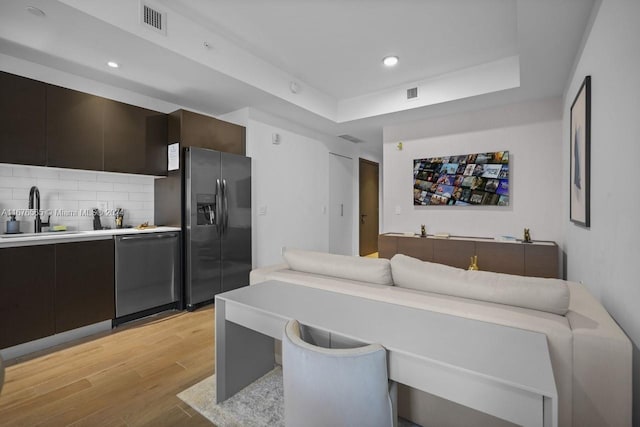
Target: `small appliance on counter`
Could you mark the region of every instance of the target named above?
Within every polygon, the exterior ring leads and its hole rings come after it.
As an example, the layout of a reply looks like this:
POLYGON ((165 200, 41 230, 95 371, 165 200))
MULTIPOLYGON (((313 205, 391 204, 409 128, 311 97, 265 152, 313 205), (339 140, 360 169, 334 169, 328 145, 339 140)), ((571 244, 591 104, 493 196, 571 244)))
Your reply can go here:
POLYGON ((119 229, 123 228, 124 210, 125 209, 119 208, 116 210, 115 217, 115 225, 117 229, 119 229))
POLYGON ((11 214, 9 219, 6 223, 6 234, 19 234, 20 232, 20 222, 16 220, 16 216, 15 214, 11 214))
POLYGON ((96 230, 102 230, 102 226, 101 222, 99 209, 95 208, 93 210, 93 229, 96 230))

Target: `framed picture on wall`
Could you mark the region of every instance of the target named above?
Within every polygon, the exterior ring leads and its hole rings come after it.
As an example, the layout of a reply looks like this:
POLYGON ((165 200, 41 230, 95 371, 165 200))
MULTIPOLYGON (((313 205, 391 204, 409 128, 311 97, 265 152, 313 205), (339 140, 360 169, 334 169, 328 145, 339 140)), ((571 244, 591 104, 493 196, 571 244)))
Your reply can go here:
POLYGON ((571 106, 570 113, 570 220, 576 224, 586 227, 590 227, 590 125, 591 103, 590 97, 591 93, 591 76, 586 76, 571 106))

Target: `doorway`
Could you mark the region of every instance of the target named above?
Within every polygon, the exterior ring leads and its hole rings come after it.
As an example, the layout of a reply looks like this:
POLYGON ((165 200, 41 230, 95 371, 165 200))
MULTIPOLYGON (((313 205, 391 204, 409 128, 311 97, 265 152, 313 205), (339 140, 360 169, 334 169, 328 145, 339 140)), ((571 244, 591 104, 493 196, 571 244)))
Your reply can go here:
POLYGON ((360 256, 370 255, 378 252, 379 216, 379 164, 375 162, 359 158, 359 252, 360 256))
POLYGON ((353 159, 351 158, 332 153, 329 154, 329 178, 330 182, 329 195, 329 253, 345 255, 353 255, 353 182, 354 178, 353 169, 353 159))

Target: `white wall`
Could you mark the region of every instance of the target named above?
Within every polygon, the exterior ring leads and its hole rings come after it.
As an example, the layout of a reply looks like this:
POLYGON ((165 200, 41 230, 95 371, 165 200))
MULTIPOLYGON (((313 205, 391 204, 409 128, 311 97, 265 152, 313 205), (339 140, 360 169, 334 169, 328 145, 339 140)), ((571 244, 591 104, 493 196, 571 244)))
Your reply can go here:
POLYGON ((455 235, 486 237, 509 235, 521 238, 525 227, 530 228, 533 239, 560 241, 562 237, 561 229, 562 197, 562 165, 560 100, 556 98, 547 100, 452 116, 385 128, 383 153, 384 185, 384 232, 420 231, 420 224, 425 224, 428 233, 445 232, 455 235), (413 159, 506 150, 510 151, 510 207, 481 206, 413 206, 413 159), (398 141, 403 141, 403 150, 396 149, 398 141))
POLYGON ((253 200, 253 257, 255 266, 263 266, 282 262, 281 247, 292 247, 312 250, 329 251, 329 217, 327 211, 329 200, 329 153, 331 152, 352 158, 354 163, 354 175, 352 181, 345 185, 353 185, 354 203, 353 230, 354 254, 358 247, 358 224, 357 220, 358 194, 358 157, 380 162, 375 155, 361 152, 356 145, 337 138, 319 134, 286 121, 252 109, 247 122, 247 155, 253 158, 252 194, 253 200), (280 144, 272 144, 272 137, 275 132, 280 135, 280 144), (266 214, 261 214, 262 208, 266 208, 266 214))
MULTIPOLYGON (((154 192, 153 187, 154 177, 137 175, 64 169, 30 166, 23 166, 3 164, 0 168, 0 233, 5 233, 5 221, 9 219, 9 210, 27 210, 29 191, 34 184, 39 189, 41 201, 41 210, 51 210, 51 225, 66 225, 69 230, 93 230, 93 219, 90 209, 98 207, 108 209, 123 208, 125 212, 124 225, 137 225, 147 221, 152 225, 154 218, 154 192)), ((34 232, 34 217, 27 215, 20 215, 15 218, 20 222, 20 231, 25 232, 34 232)), ((103 226, 115 227, 115 217, 105 215, 100 219, 103 226)), ((46 216, 41 219, 46 222, 46 216)))
POLYGON ((640 422, 640 382, 638 348, 640 344, 640 290, 637 263, 640 258, 640 199, 636 188, 640 155, 640 32, 640 2, 633 0, 608 0, 601 3, 589 34, 568 86, 564 100, 563 141, 563 164, 566 171, 569 167, 569 108, 586 74, 592 76, 591 151, 591 227, 587 229, 570 223, 568 211, 569 189, 568 172, 563 183, 565 246, 568 279, 583 282, 602 303, 635 344, 634 388, 636 423, 640 422))

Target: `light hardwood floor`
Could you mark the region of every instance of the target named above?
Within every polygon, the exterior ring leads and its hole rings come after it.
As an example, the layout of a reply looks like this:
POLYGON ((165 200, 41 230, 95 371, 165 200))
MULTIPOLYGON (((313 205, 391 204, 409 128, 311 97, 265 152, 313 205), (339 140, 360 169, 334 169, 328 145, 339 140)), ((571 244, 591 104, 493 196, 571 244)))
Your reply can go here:
POLYGON ((178 393, 214 373, 214 311, 212 306, 191 313, 185 312, 163 316, 131 325, 124 326, 107 333, 50 351, 28 360, 9 362, 6 372, 5 384, 0 397, 0 426, 212 426, 210 422, 176 397, 178 393))

